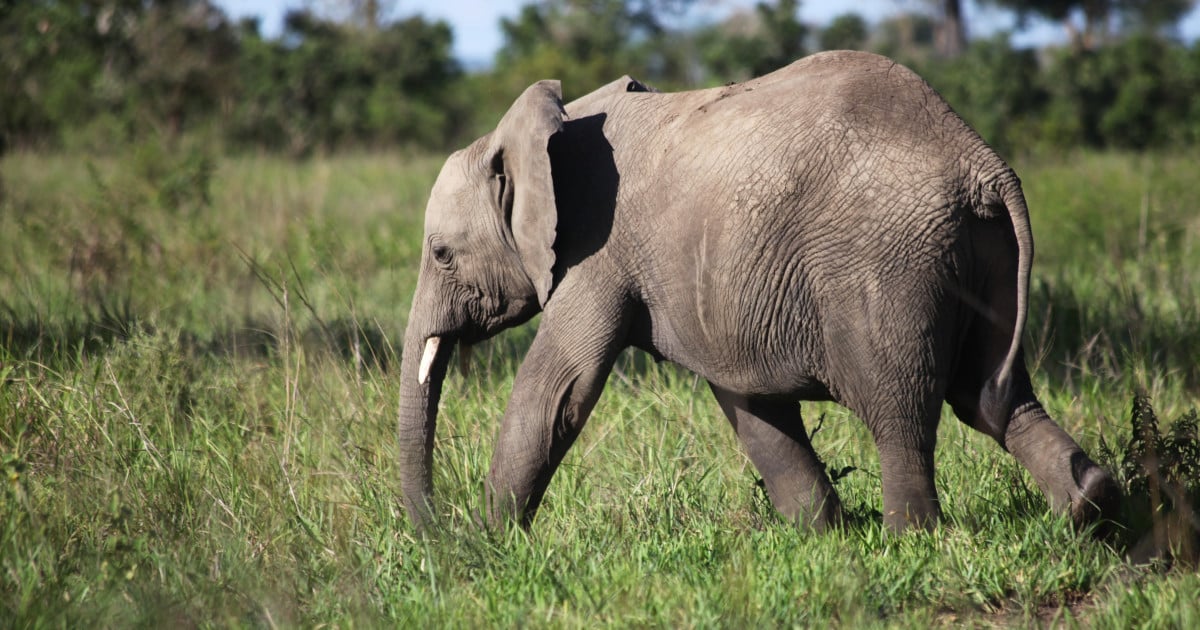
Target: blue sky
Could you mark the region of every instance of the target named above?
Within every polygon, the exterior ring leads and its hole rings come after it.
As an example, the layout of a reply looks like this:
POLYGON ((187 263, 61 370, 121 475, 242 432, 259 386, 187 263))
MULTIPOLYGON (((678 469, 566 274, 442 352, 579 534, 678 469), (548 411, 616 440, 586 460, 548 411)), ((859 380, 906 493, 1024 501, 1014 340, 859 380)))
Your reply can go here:
MULTIPOLYGON (((453 26, 455 55, 469 65, 488 64, 502 41, 498 24, 501 16, 515 16, 525 0, 397 0, 393 3, 396 15, 422 14, 429 18, 445 20, 453 26)), ((850 11, 857 12, 873 22, 897 12, 922 8, 926 4, 921 0, 807 0, 801 3, 800 16, 804 22, 824 24, 837 15, 850 11)), ((280 31, 284 14, 288 9, 327 4, 316 0, 214 0, 232 17, 259 16, 264 34, 273 35, 280 31)), ((1014 20, 1011 14, 980 6, 977 1, 967 0, 964 5, 970 35, 986 35, 1001 30, 1013 28, 1014 20)), ((752 7, 756 0, 699 0, 686 19, 700 21, 717 19, 736 8, 752 7)), ((1052 42, 1062 38, 1062 26, 1039 21, 1026 31, 1013 38, 1016 45, 1034 45, 1052 42)), ((1193 9, 1182 25, 1182 32, 1190 40, 1200 35, 1200 9, 1193 9)))

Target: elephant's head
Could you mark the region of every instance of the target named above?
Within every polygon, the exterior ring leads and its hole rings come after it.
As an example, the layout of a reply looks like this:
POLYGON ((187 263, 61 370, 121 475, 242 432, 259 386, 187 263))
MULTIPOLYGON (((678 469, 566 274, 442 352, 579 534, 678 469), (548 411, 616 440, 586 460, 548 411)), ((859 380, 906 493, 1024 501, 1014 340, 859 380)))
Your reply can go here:
POLYGON ((479 341, 530 319, 546 302, 552 289, 557 212, 548 146, 550 137, 562 130, 564 114, 558 81, 542 81, 531 86, 516 100, 494 131, 448 158, 435 183, 427 208, 419 276, 405 335, 402 358, 399 421, 399 463, 405 508, 418 526, 427 524, 431 516, 428 502, 432 493, 432 448, 441 388, 454 344, 479 341))

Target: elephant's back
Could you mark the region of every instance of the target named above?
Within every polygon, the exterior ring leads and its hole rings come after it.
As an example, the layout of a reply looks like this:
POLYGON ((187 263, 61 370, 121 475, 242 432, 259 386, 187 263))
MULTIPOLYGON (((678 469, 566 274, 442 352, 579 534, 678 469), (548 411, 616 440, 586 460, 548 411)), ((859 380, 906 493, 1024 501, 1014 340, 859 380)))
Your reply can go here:
POLYGON ((808 56, 765 76, 744 83, 693 92, 626 95, 634 118, 618 113, 611 122, 619 164, 651 176, 628 178, 622 185, 632 199, 662 198, 655 211, 666 213, 666 219, 703 238, 703 221, 691 219, 701 213, 743 226, 739 233, 757 239, 759 234, 818 229, 824 221, 843 234, 846 223, 886 224, 899 230, 906 221, 925 223, 970 201, 977 186, 975 172, 1000 160, 921 77, 884 56, 852 51, 834 51, 808 56), (812 216, 811 212, 838 207, 843 217, 812 216))
POLYGON ((803 189, 835 178, 841 190, 861 188, 864 176, 895 190, 917 180, 958 193, 983 156, 995 157, 985 143, 922 78, 903 66, 880 55, 851 51, 832 51, 806 57, 763 77, 717 88, 685 92, 624 94, 610 105, 605 127, 621 163, 654 173, 653 184, 691 190, 700 179, 716 193, 778 183, 803 189), (787 172, 786 180, 774 175, 787 172))

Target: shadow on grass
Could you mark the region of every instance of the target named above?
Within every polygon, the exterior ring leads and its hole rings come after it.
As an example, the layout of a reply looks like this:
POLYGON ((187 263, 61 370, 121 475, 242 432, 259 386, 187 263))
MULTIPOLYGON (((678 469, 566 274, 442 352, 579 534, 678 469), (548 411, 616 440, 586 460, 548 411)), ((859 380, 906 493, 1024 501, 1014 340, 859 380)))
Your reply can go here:
POLYGON ((117 342, 126 340, 145 328, 140 319, 131 309, 128 299, 103 303, 80 314, 53 321, 36 313, 21 313, 10 304, 0 302, 0 347, 13 357, 22 357, 46 363, 55 363, 63 358, 78 355, 90 355, 101 352, 117 342))
POLYGON ((1167 375, 1185 390, 1200 391, 1200 364, 1194 360, 1200 353, 1200 309, 1191 287, 1182 285, 1151 291, 1140 290, 1133 282, 1078 282, 1066 273, 1037 284, 1031 292, 1031 308, 1027 329, 1032 339, 1029 355, 1039 357, 1038 371, 1045 373, 1056 387, 1075 387, 1080 377, 1095 375, 1115 378, 1133 371, 1131 361, 1140 361, 1151 366, 1156 374, 1167 375))
MULTIPOLYGON (((186 355, 248 360, 267 360, 286 352, 285 341, 303 349, 306 353, 332 357, 363 369, 378 369, 385 372, 397 364, 402 348, 396 341, 402 338, 401 330, 386 331, 377 323, 346 317, 324 321, 314 315, 304 327, 290 328, 281 322, 251 319, 204 335, 188 330, 177 331, 179 349, 186 355)), ((49 366, 62 366, 81 358, 100 356, 115 346, 137 335, 156 333, 155 328, 136 312, 127 298, 100 301, 64 316, 50 318, 0 301, 0 356, 34 361, 49 366)), ((469 371, 482 375, 514 373, 526 354, 537 330, 535 322, 509 330, 475 346, 470 352, 469 371)), ((650 355, 636 350, 629 350, 621 354, 613 370, 614 377, 635 388, 653 380, 642 378, 658 369, 650 355)))
MULTIPOLYGON (((206 336, 187 331, 179 332, 179 349, 189 356, 207 356, 243 359, 265 359, 279 356, 284 350, 284 343, 289 337, 307 352, 333 356, 363 368, 376 368, 386 371, 395 361, 397 351, 389 343, 390 336, 376 324, 342 318, 324 322, 314 322, 299 330, 290 330, 278 324, 261 321, 247 321, 206 336)), ((78 314, 52 320, 35 313, 23 314, 9 304, 0 304, 0 349, 10 357, 27 359, 48 365, 59 365, 77 358, 101 355, 112 347, 137 335, 155 333, 154 327, 133 311, 128 300, 116 300, 85 308, 78 314)))

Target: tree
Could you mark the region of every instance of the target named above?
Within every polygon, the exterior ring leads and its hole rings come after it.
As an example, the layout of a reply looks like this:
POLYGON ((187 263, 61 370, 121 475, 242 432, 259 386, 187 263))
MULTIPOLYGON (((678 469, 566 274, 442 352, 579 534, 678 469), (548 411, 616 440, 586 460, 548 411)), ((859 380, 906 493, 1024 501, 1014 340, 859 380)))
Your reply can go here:
POLYGON ((941 0, 942 14, 942 20, 939 26, 937 36, 937 48, 940 55, 945 58, 951 58, 959 56, 966 49, 967 41, 960 0, 941 0))
POLYGON ((500 21, 505 43, 496 56, 496 72, 503 98, 509 99, 533 81, 551 77, 561 79, 568 100, 627 73, 635 74, 652 81, 665 79, 671 82, 682 81, 685 64, 678 49, 670 45, 671 38, 663 22, 664 15, 685 9, 693 0, 544 0, 524 6, 516 18, 500 21))
POLYGON ((1195 0, 983 0, 991 4, 1011 9, 1017 13, 1020 24, 1025 24, 1031 15, 1063 23, 1076 47, 1082 49, 1093 49, 1108 39, 1115 18, 1123 26, 1157 30, 1174 24, 1195 5, 1195 0), (1077 14, 1082 15, 1084 21, 1082 30, 1078 28, 1071 17, 1077 14))
POLYGON ((768 73, 804 56, 804 40, 808 28, 798 20, 797 15, 800 4, 799 0, 778 0, 774 3, 758 1, 752 14, 736 13, 723 23, 703 30, 697 37, 702 62, 712 74, 725 80, 743 79, 768 73))
POLYGON ((779 0, 773 5, 760 1, 756 6, 767 41, 767 56, 762 61, 762 66, 755 70, 755 74, 764 74, 792 62, 805 54, 803 40, 807 33, 807 27, 798 20, 797 15, 800 5, 799 0, 779 0))
POLYGON ((102 47, 102 36, 94 26, 95 17, 84 2, 16 2, 0 1, 0 135, 0 146, 31 144, 52 140, 64 126, 79 123, 95 114, 91 94, 103 67, 93 51, 102 47))
POLYGON ((98 120, 114 121, 111 132, 119 138, 150 126, 177 136, 190 116, 205 116, 229 96, 232 85, 227 79, 237 54, 236 41, 223 13, 208 0, 34 0, 20 3, 0 2, 0 19, 5 27, 0 39, 0 82, 5 88, 0 110, 7 133, 17 141, 62 141, 64 132, 90 127, 98 120))
POLYGON ((416 16, 372 26, 353 22, 336 22, 302 10, 287 13, 282 43, 265 41, 255 30, 243 30, 240 70, 242 95, 227 134, 236 145, 268 146, 301 155, 316 148, 332 149, 358 145, 407 144, 443 148, 455 141, 465 124, 465 104, 457 100, 456 87, 461 71, 451 55, 452 32, 445 22, 431 22, 416 16))
POLYGON ((1079 47, 1090 48, 1096 37, 1097 32, 1107 28, 1105 24, 1112 0, 983 0, 987 3, 1011 9, 1018 15, 1018 26, 1026 26, 1030 17, 1035 15, 1064 24, 1073 42, 1079 47), (1084 28, 1081 33, 1069 19, 1075 10, 1081 11, 1085 20, 1084 28))
POLYGON ((920 62, 932 56, 935 51, 937 24, 933 18, 924 13, 905 13, 881 21, 876 28, 874 39, 879 52, 911 64, 920 62))
POLYGON ((288 5, 299 4, 303 12, 311 14, 325 21, 358 31, 373 32, 382 28, 390 21, 389 17, 393 14, 400 3, 399 0, 303 0, 299 2, 287 2, 288 5))
POLYGON ((1006 33, 974 41, 962 54, 954 59, 941 58, 927 62, 920 72, 988 142, 1000 152, 1005 153, 1028 148, 1048 98, 1046 91, 1040 84, 1037 51, 1013 48, 1006 33))
POLYGON ((824 50, 853 49, 860 49, 865 45, 868 35, 868 29, 865 21, 858 13, 847 13, 835 17, 827 27, 819 33, 819 47, 824 50))
POLYGON ((234 71, 237 55, 237 42, 234 30, 222 12, 207 0, 167 0, 148 5, 131 30, 131 41, 135 62, 130 73, 141 108, 151 121, 160 122, 170 137, 178 136, 188 118, 204 116, 221 106, 229 103, 234 85, 227 79, 234 71))
POLYGON ((1149 31, 1157 31, 1174 26, 1196 5, 1196 0, 1118 0, 1117 4, 1124 23, 1128 27, 1149 31))
POLYGON ((1147 33, 1139 33, 1094 51, 1056 51, 1046 75, 1046 83, 1052 96, 1051 108, 1044 117, 1045 123, 1054 134, 1052 141, 1060 146, 1083 145, 1143 149, 1196 142, 1196 113, 1194 94, 1200 89, 1200 78, 1186 50, 1147 33))

